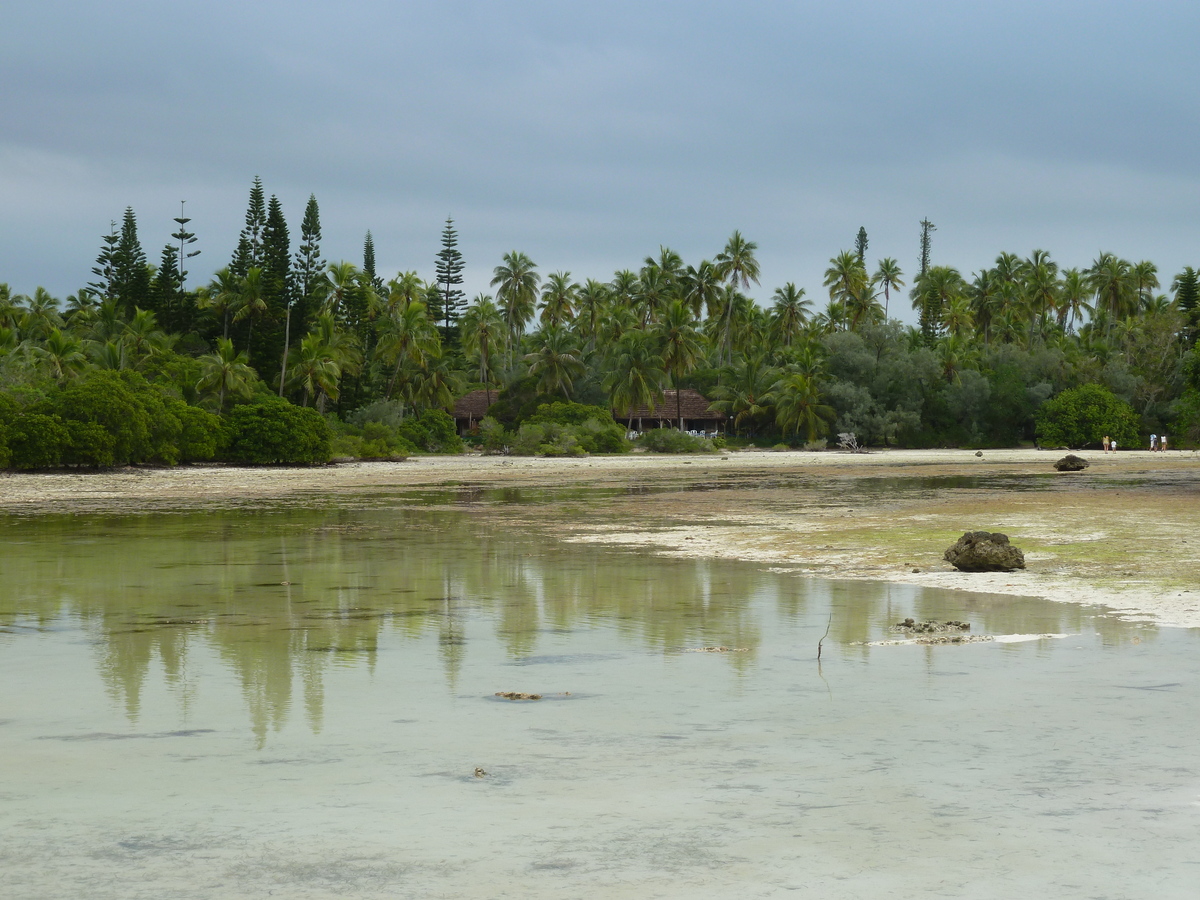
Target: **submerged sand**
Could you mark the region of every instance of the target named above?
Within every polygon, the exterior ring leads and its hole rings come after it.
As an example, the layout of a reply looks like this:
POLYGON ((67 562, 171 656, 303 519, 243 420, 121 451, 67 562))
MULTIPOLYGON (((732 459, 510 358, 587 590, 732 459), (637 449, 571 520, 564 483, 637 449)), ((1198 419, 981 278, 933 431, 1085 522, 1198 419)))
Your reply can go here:
POLYGON ((311 469, 206 466, 102 472, 0 475, 0 510, 17 514, 98 510, 129 511, 213 501, 237 505, 284 498, 438 487, 452 491, 455 505, 571 541, 606 543, 689 557, 716 557, 755 561, 777 570, 838 579, 865 579, 1104 606, 1127 618, 1183 627, 1200 627, 1200 453, 1084 453, 1092 467, 1080 474, 1059 474, 1051 466, 1062 453, 1031 450, 985 451, 935 450, 868 453, 740 452, 706 456, 635 455, 578 459, 479 457, 421 457, 402 462, 356 462, 311 469), (966 530, 1003 531, 1025 552, 1027 570, 1010 573, 959 573, 942 560, 942 552, 966 530), (587 488, 577 497, 544 504, 492 505, 478 493, 490 487, 532 489, 587 488))

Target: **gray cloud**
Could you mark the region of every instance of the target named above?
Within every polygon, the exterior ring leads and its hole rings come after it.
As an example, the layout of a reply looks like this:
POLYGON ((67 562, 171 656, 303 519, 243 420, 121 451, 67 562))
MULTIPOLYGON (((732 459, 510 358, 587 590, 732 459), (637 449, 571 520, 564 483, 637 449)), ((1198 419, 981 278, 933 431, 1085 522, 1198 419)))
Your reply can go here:
POLYGON ((108 222, 134 206, 148 254, 155 259, 183 197, 205 250, 193 271, 204 276, 229 258, 254 174, 280 197, 295 229, 310 191, 321 201, 327 257, 358 259, 364 230, 373 229, 381 268, 431 270, 442 221, 451 212, 459 223, 470 291, 482 290, 502 252, 519 247, 549 269, 602 278, 669 244, 691 261, 717 252, 734 227, 758 242, 765 276, 760 298, 788 279, 819 295, 824 264, 866 225, 873 256, 893 255, 912 268, 919 218, 937 221, 935 256, 969 273, 1004 251, 1045 247, 1066 265, 1086 265, 1100 249, 1157 261, 1165 274, 1199 262, 1194 149, 1200 137, 1195 40, 1200 13, 1192 4, 1006 3, 715 4, 407 3, 209 3, 179 10, 144 2, 101 6, 15 0, 0 31, 0 278, 23 291, 42 283, 60 296, 84 282, 108 222))

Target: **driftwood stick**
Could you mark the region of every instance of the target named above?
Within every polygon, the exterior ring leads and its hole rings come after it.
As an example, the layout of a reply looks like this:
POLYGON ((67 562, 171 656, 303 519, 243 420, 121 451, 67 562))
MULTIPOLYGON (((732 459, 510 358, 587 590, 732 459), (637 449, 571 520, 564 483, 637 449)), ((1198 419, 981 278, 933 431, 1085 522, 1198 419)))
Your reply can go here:
POLYGON ((831 611, 826 631, 823 636, 819 641, 818 646, 818 664, 821 660, 822 648, 823 641, 828 635, 831 627, 832 617, 832 613, 831 611))

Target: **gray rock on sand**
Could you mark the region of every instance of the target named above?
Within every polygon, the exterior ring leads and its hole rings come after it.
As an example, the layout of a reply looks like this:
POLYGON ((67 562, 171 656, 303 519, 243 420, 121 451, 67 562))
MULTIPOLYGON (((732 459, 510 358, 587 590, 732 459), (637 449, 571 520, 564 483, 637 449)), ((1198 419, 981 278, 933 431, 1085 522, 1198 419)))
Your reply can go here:
POLYGON ((1074 472, 1081 471, 1089 467, 1090 463, 1086 460, 1073 454, 1069 454, 1059 460, 1054 464, 1054 468, 1061 472, 1074 472))
POLYGON ((1025 568, 1023 552, 1011 544, 1007 536, 1001 533, 992 533, 984 531, 967 532, 952 546, 945 551, 944 559, 961 571, 1009 571, 1025 568))

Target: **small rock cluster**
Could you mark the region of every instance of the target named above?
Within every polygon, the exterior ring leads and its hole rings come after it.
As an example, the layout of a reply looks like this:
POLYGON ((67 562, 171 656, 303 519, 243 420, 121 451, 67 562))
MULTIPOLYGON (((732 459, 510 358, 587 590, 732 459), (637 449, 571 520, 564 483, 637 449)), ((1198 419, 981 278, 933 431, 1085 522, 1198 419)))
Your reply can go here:
POLYGON ((961 571, 975 572, 988 571, 1009 571, 1025 568, 1024 554, 1021 550, 1010 544, 1008 537, 1001 533, 992 533, 984 531, 966 532, 956 543, 945 551, 944 559, 961 571))
POLYGON ((971 627, 970 623, 951 620, 945 622, 927 621, 918 622, 911 618, 907 618, 903 621, 893 626, 893 631, 909 634, 925 634, 970 631, 971 627))

